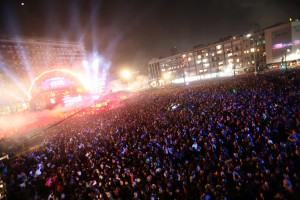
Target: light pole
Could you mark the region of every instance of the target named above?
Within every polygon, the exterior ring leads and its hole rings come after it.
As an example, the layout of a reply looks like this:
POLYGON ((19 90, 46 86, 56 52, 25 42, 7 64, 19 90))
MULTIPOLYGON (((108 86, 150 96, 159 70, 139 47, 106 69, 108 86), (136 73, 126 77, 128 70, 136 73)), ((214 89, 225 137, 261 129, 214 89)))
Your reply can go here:
POLYGON ((235 70, 236 70, 236 66, 234 65, 233 65, 234 77, 236 75, 235 70))
POLYGON ((285 52, 285 63, 286 73, 288 69, 287 60, 287 52, 290 52, 290 49, 287 49, 285 52))
POLYGON ((169 82, 171 77, 170 78, 170 74, 168 73, 164 73, 163 75, 163 79, 165 83, 165 84, 169 82))
POLYGON ((252 47, 250 51, 253 53, 254 70, 255 77, 257 74, 257 69, 256 54, 256 48, 254 47, 253 49, 252 47))
POLYGON ((131 71, 127 70, 123 70, 121 73, 121 75, 124 81, 125 81, 125 85, 128 90, 127 86, 128 88, 128 81, 131 79, 132 75, 131 71))

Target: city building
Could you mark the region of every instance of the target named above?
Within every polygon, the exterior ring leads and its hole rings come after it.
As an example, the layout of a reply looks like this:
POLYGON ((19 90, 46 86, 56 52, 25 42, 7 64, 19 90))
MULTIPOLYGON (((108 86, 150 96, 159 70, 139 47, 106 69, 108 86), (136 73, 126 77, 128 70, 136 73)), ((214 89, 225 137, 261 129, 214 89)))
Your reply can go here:
POLYGON ((250 33, 246 35, 244 35, 241 42, 243 51, 242 54, 242 73, 245 72, 257 72, 263 70, 263 68, 266 64, 266 57, 265 40, 264 31, 262 30, 257 30, 250 33))
POLYGON ((291 21, 287 23, 284 23, 272 26, 265 29, 266 47, 266 61, 267 65, 270 65, 277 68, 280 67, 285 68, 286 64, 288 66, 296 64, 299 64, 300 56, 300 21, 296 20, 295 21, 291 21))
POLYGON ((0 40, 0 91, 1 99, 0 103, 1 113, 6 113, 7 110, 17 111, 18 110, 23 109, 26 101, 26 91, 29 87, 33 79, 40 74, 48 70, 60 68, 67 69, 76 70, 83 67, 83 60, 86 60, 86 52, 83 44, 79 43, 66 42, 54 40, 48 40, 37 38, 4 38, 0 40))
POLYGON ((265 43, 264 32, 260 29, 246 35, 226 37, 216 42, 209 44, 196 46, 192 50, 167 57, 161 58, 154 58, 148 62, 150 79, 158 85, 168 82, 179 82, 193 80, 208 77, 215 77, 232 74, 231 75, 253 72, 256 72, 265 65, 266 61, 265 43))

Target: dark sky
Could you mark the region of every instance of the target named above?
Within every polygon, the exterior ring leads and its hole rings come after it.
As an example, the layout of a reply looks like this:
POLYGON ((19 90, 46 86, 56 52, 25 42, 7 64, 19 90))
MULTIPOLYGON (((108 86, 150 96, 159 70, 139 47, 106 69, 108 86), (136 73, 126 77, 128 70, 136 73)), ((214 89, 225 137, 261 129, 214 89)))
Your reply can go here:
POLYGON ((89 53, 95 51, 112 61, 111 70, 112 74, 126 65, 143 73, 147 72, 147 63, 152 57, 170 56, 172 47, 176 46, 179 52, 191 49, 198 44, 206 44, 227 36, 245 33, 257 24, 263 28, 279 22, 288 21, 289 17, 295 18, 300 17, 299 3, 295 0, 206 0, 90 0, 0 0, 0 35, 22 35, 36 37, 43 37, 71 41, 83 41, 89 53))

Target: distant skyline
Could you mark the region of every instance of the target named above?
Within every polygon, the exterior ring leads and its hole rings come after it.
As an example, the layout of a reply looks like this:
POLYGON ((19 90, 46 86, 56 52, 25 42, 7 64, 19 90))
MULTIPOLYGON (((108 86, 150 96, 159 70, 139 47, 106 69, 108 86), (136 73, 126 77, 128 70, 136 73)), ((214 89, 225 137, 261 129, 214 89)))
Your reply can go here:
POLYGON ((281 22, 288 22, 289 18, 299 18, 299 1, 288 0, 214 0, 207 1, 197 0, 71 0, 0 0, 0 34, 9 36, 20 35, 79 42, 84 42, 88 53, 96 52, 112 61, 110 72, 115 75, 118 70, 125 67, 140 71, 141 74, 147 74, 147 62, 154 57, 163 57, 171 55, 171 49, 176 45, 178 52, 181 52, 192 49, 194 45, 205 44, 216 41, 227 36, 244 34, 257 25, 263 28, 281 22))

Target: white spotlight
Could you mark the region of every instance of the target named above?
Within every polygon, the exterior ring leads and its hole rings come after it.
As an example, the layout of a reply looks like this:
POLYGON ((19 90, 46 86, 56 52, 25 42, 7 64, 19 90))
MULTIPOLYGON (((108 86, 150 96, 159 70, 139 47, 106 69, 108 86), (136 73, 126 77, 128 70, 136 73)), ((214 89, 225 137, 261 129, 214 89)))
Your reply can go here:
POLYGON ((127 80, 131 78, 132 75, 130 71, 129 70, 125 70, 121 72, 121 76, 125 79, 127 80))

